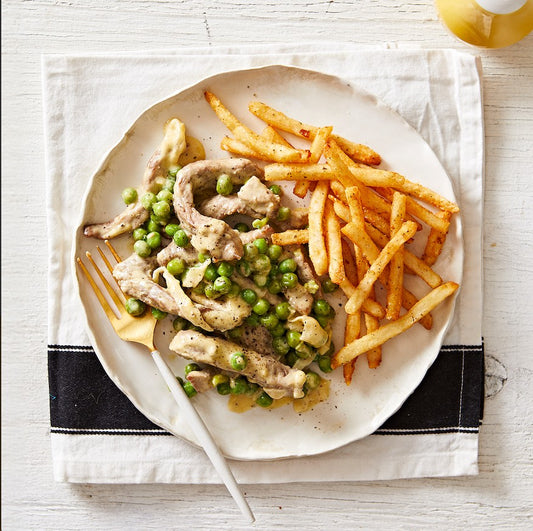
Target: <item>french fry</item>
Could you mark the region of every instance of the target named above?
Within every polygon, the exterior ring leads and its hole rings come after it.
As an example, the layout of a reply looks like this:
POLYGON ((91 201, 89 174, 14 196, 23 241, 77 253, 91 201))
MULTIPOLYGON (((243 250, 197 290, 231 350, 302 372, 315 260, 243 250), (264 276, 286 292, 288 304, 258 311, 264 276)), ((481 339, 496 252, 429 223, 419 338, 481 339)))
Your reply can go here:
POLYGON ((355 340, 338 351, 333 357, 331 363, 333 369, 339 366, 347 363, 364 353, 377 346, 382 345, 387 341, 398 335, 411 327, 423 317, 428 314, 437 306, 456 291, 459 286, 454 282, 447 282, 433 290, 428 294, 417 302, 408 312, 398 319, 382 326, 375 331, 355 340))
POLYGON ((256 158, 261 160, 270 161, 270 158, 256 151, 247 145, 236 139, 225 136, 221 141, 220 145, 221 149, 229 152, 239 156, 250 158, 256 158))
MULTIPOLYGON (((401 306, 404 266, 404 250, 402 244, 391 259, 390 263, 387 290, 387 295, 386 318, 390 320, 395 320, 399 317, 401 306)), ((390 225, 390 233, 392 237, 400 230, 405 216, 406 200, 406 196, 398 192, 395 192, 393 198, 390 225)))
POLYGON ((345 189, 343 185, 339 181, 335 180, 331 180, 333 181, 330 181, 330 188, 333 193, 338 199, 344 203, 346 203, 347 202, 345 193, 345 189))
POLYGON ((272 126, 268 125, 261 131, 261 136, 268 140, 268 141, 284 145, 287 147, 292 148, 294 147, 280 134, 272 126))
MULTIPOLYGON (((402 306, 408 311, 418 302, 418 298, 404 287, 402 293, 402 306)), ((433 323, 433 318, 430 312, 429 314, 423 316, 420 320, 420 324, 427 330, 431 330, 433 323)))
MULTIPOLYGON (((441 232, 431 228, 421 260, 429 266, 433 265, 435 263, 441 252, 447 236, 447 232, 441 232)), ((443 211, 436 214, 449 222, 451 218, 451 213, 447 211, 443 211)))
POLYGON ((317 185, 311 197, 309 209, 309 255, 318 276, 324 275, 328 270, 328 259, 323 232, 323 222, 325 205, 328 193, 329 185, 328 181, 320 181, 317 185))
MULTIPOLYGON (((430 227, 442 232, 447 232, 450 223, 441 218, 434 213, 424 207, 419 203, 410 197, 407 197, 406 202, 406 211, 411 215, 429 225, 430 227)), ((376 191, 382 196, 392 201, 394 190, 387 188, 376 187, 376 191)))
POLYGON ((308 229, 304 229, 296 230, 291 229, 280 233, 276 233, 272 234, 271 239, 273 244, 283 246, 293 245, 298 244, 305 244, 309 242, 309 233, 308 229))
POLYGON ((377 258, 371 265, 365 276, 360 282, 356 289, 356 291, 350 298, 346 304, 345 309, 348 314, 353 313, 359 309, 364 301, 368 296, 372 287, 390 261, 392 257, 404 243, 416 233, 416 226, 413 222, 407 221, 402 224, 399 231, 393 236, 382 250, 377 258))
POLYGON ((294 195, 299 196, 297 197, 303 198, 306 196, 309 189, 310 183, 310 181, 307 181, 303 180, 301 181, 296 181, 294 185, 293 190, 294 195))
POLYGON ((333 207, 330 201, 326 201, 325 218, 326 237, 328 257, 328 272, 331 279, 335 284, 339 284, 346 278, 344 268, 343 257, 343 253, 339 220, 335 214, 333 207))
POLYGON ((394 172, 362 166, 357 164, 353 161, 341 151, 341 159, 353 176, 360 182, 367 186, 374 187, 389 187, 398 189, 401 184, 405 181, 404 177, 394 172))
MULTIPOLYGON (((312 141, 315 137, 319 128, 299 121, 289 117, 273 108, 258 101, 254 101, 249 103, 249 111, 270 125, 282 130, 307 139, 312 141)), ((381 157, 369 147, 361 144, 356 144, 336 135, 335 136, 336 141, 342 144, 351 157, 368 164, 379 165, 381 161, 381 157)))
POLYGON ((236 139, 247 145, 257 152, 273 161, 282 162, 306 162, 310 156, 309 150, 298 150, 270 142, 253 131, 239 121, 222 103, 219 98, 207 90, 204 94, 207 101, 223 124, 232 132, 236 139))
MULTIPOLYGON (((360 312, 356 314, 348 315, 346 320, 345 331, 345 344, 348 344, 358 338, 360 334, 361 321, 361 317, 360 312)), ((352 381, 353 375, 355 368, 356 358, 350 362, 343 365, 343 375, 346 385, 350 385, 352 381)))
MULTIPOLYGON (((385 316, 385 310, 381 304, 377 301, 367 298, 363 303, 361 308, 364 312, 377 318, 378 319, 383 319, 385 316)), ((339 286, 344 293, 348 299, 355 293, 356 287, 346 278, 339 286)))
MULTIPOLYGON (((369 268, 369 264, 365 259, 359 247, 354 246, 354 250, 357 273, 359 279, 363 279, 369 268)), ((367 352, 367 363, 370 369, 376 368, 381 364, 382 354, 381 346, 377 346, 367 352)), ((365 312, 364 315, 364 319, 366 330, 366 334, 376 330, 379 326, 379 320, 375 317, 365 312)), ((375 289, 373 287, 367 300, 375 300, 375 289)), ((351 364, 354 365, 357 358, 351 361, 351 364)))
MULTIPOLYGON (((425 262, 407 249, 404 249, 404 263, 407 268, 419 277, 431 287, 434 288, 442 284, 442 278, 425 262)), ((379 231, 369 224, 366 224, 365 227, 368 234, 373 241, 382 247, 387 243, 388 239, 379 231)))
POLYGON ((264 167, 266 181, 318 181, 335 179, 335 175, 330 166, 326 164, 285 164, 273 163, 264 167))
POLYGON ((400 186, 397 186, 397 189, 404 193, 423 201, 444 211, 451 213, 456 213, 460 211, 458 205, 448 200, 439 194, 417 183, 415 183, 404 178, 400 186))

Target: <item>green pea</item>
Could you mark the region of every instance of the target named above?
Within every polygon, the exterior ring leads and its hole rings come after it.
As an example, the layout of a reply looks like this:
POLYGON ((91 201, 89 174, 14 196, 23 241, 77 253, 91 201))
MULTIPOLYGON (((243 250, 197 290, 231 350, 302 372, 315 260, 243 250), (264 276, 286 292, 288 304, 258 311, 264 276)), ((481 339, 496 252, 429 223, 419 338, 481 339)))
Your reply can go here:
POLYGON ((331 372, 332 370, 331 363, 331 359, 329 355, 322 355, 318 357, 318 365, 322 372, 327 373, 331 372))
POLYGON ((313 304, 313 309, 314 313, 318 316, 327 316, 329 315, 331 311, 331 307, 327 301, 323 299, 318 299, 320 300, 316 300, 313 304))
POLYGON ((149 211, 153 210, 152 209, 153 204, 156 203, 157 199, 155 194, 151 192, 148 192, 141 197, 141 203, 144 208, 149 211))
POLYGON ((253 313, 249 315, 245 320, 246 325, 253 327, 257 326, 260 324, 258 315, 254 313, 253 313))
POLYGON ((272 278, 273 278, 277 276, 279 272, 279 269, 277 265, 276 264, 272 264, 269 272, 269 276, 272 278))
POLYGON ((285 336, 286 329, 285 328, 284 323, 280 322, 278 317, 278 322, 276 326, 269 330, 271 334, 274 338, 279 337, 285 336))
POLYGON ((321 381, 321 377, 316 373, 312 371, 309 371, 306 376, 306 380, 305 385, 309 390, 315 389, 320 385, 321 381))
POLYGON ((266 253, 268 249, 268 243, 266 239, 264 238, 259 238, 254 241, 253 244, 261 254, 266 254, 266 253))
POLYGON ((271 264, 270 260, 267 255, 262 254, 255 258, 252 263, 251 266, 254 271, 266 273, 270 272, 271 264))
POLYGON ((273 400, 267 393, 263 391, 260 396, 256 399, 255 403, 261 407, 266 407, 264 408, 271 406, 273 402, 273 400))
POLYGON ((179 258, 174 258, 168 262, 166 266, 166 267, 170 274, 174 275, 174 276, 182 274, 185 270, 185 264, 183 260, 179 258))
POLYGON ((325 293, 331 293, 335 291, 338 287, 338 285, 333 282, 330 278, 326 278, 322 283, 322 288, 325 293))
POLYGON ((135 298, 127 298, 125 305, 126 311, 131 315, 136 317, 141 315, 145 312, 146 308, 146 304, 140 300, 135 298))
POLYGON ((248 389, 248 384, 247 380, 243 377, 239 376, 233 380, 232 385, 230 383, 231 390, 231 394, 243 394, 247 393, 248 389))
POLYGON ((283 303, 278 303, 275 307, 275 312, 277 317, 282 320, 287 320, 291 313, 291 307, 289 303, 287 302, 281 302, 283 303))
POLYGON ((173 192, 176 180, 176 178, 174 177, 168 177, 165 182, 163 186, 163 190, 167 190, 171 192, 172 193, 173 192))
POLYGON ((277 261, 280 257, 283 251, 282 247, 274 244, 275 245, 270 245, 268 248, 267 254, 271 261, 277 261))
POLYGON ((174 168, 168 170, 168 174, 170 177, 174 177, 175 180, 177 174, 181 169, 182 167, 178 165, 174 168))
POLYGON ((320 316, 316 315, 315 318, 319 323, 322 328, 326 328, 328 325, 330 321, 330 317, 328 316, 320 316))
POLYGON ((251 273, 251 268, 249 263, 245 261, 241 261, 238 265, 239 272, 245 277, 249 277, 251 273))
POLYGON ((288 258, 284 260, 279 264, 279 271, 282 273, 288 273, 295 272, 297 268, 297 265, 294 259, 290 258, 288 258))
POLYGON ((188 375, 190 372, 202 370, 198 364, 194 363, 190 363, 185 366, 184 371, 185 375, 188 375))
POLYGON ((217 392, 222 395, 227 395, 231 393, 231 387, 229 383, 230 382, 222 382, 216 386, 217 392))
POLYGON ((156 196, 157 200, 169 203, 173 201, 173 195, 171 191, 167 189, 163 188, 156 196))
POLYGON ((250 289, 243 289, 240 294, 242 299, 246 302, 251 305, 255 304, 258 298, 256 292, 250 289))
POLYGON ((230 195, 233 190, 233 186, 230 175, 223 174, 218 177, 217 181, 216 190, 218 194, 223 195, 230 195))
POLYGON ((244 333, 244 330, 242 326, 240 326, 235 328, 228 331, 227 333, 230 338, 235 339, 241 339, 244 333))
POLYGON ((260 388, 261 387, 257 384, 252 382, 248 382, 248 389, 246 392, 246 394, 251 395, 255 395, 258 391, 260 388))
POLYGON ((153 204, 152 209, 153 212, 155 216, 156 216, 160 219, 167 219, 170 215, 170 204, 166 201, 158 201, 153 204))
POLYGON ((276 279, 274 279, 269 282, 268 287, 268 291, 272 294, 276 294, 281 292, 282 290, 282 286, 280 281, 276 279))
POLYGON ((183 229, 179 229, 174 233, 173 238, 173 239, 177 246, 182 247, 182 248, 187 246, 189 242, 189 238, 187 234, 183 229))
POLYGON ((225 383, 229 383, 229 378, 227 375, 219 373, 220 374, 215 374, 212 378, 211 382, 214 387, 218 387, 218 385, 225 383))
POLYGON ((288 343, 291 348, 296 348, 301 342, 301 335, 298 331, 294 330, 288 330, 286 334, 286 338, 288 343))
POLYGON ((254 220, 252 223, 253 228, 257 229, 261 229, 262 228, 268 223, 269 219, 268 217, 264 217, 266 218, 258 219, 254 220))
POLYGON ((296 274, 291 272, 288 272, 283 274, 281 280, 282 285, 287 288, 293 288, 297 285, 298 281, 298 278, 296 274))
POLYGON ((291 213, 290 208, 286 207, 280 207, 278 211, 277 218, 280 221, 287 221, 289 218, 291 213))
POLYGON ((301 342, 295 349, 296 353, 299 358, 306 359, 313 357, 314 358, 315 353, 313 349, 308 345, 305 343, 301 342))
POLYGON ((314 294, 318 292, 319 288, 319 287, 318 283, 314 280, 310 280, 304 284, 304 287, 309 293, 314 294))
POLYGON ((204 278, 209 281, 214 281, 218 276, 217 269, 215 265, 211 263, 207 267, 204 273, 204 278))
POLYGON ((165 318, 168 314, 168 313, 157 308, 152 307, 151 310, 151 312, 154 318, 158 320, 161 320, 165 318))
POLYGON ((240 292, 240 287, 237 283, 233 283, 232 281, 231 287, 227 294, 227 296, 232 298, 237 296, 240 292))
POLYGON ((268 312, 270 305, 267 300, 261 298, 257 300, 257 302, 253 305, 252 309, 254 313, 260 316, 265 314, 268 312))
POLYGON ((259 254, 259 250, 257 246, 253 243, 249 243, 244 246, 244 257, 247 261, 251 261, 256 258, 259 254))
POLYGON ((290 350, 285 357, 285 363, 291 367, 293 367, 297 360, 299 359, 294 350, 290 350))
POLYGON ((271 330, 275 328, 278 324, 279 323, 279 319, 275 315, 271 313, 268 313, 260 317, 260 322, 263 326, 269 330, 271 330))
POLYGON ((211 299, 216 299, 222 294, 216 290, 215 289, 213 285, 214 284, 207 284, 204 288, 204 292, 205 296, 211 299))
POLYGON ((276 184, 269 186, 270 191, 277 195, 281 195, 281 187, 278 185, 274 185, 276 184))
POLYGON ((253 275, 253 278, 254 282, 257 286, 262 288, 265 287, 268 281, 268 275, 267 275, 263 273, 257 273, 253 275))
POLYGON ((161 225, 157 221, 150 219, 147 224, 147 228, 148 232, 159 232, 161 228, 161 225))
POLYGON ((247 360, 245 356, 242 352, 236 352, 231 355, 230 362, 230 364, 233 369, 237 371, 241 371, 245 369, 247 364, 247 360))
POLYGON ((173 321, 173 327, 176 332, 178 332, 186 328, 187 324, 187 322, 184 318, 177 316, 173 321))
POLYGON ((128 187, 123 190, 121 195, 124 202, 127 205, 131 204, 136 202, 138 198, 138 194, 136 189, 134 188, 128 187))
POLYGON ((226 262, 223 262, 218 265, 217 270, 218 275, 222 276, 229 277, 233 274, 234 270, 234 266, 226 262))
POLYGON ((134 241, 142 240, 146 239, 148 232, 146 229, 140 227, 136 229, 132 233, 134 241))
POLYGON ((168 236, 173 237, 176 232, 181 228, 179 224, 174 223, 170 223, 166 225, 164 229, 165 232, 168 236))
POLYGON ((152 249, 151 248, 147 242, 143 240, 139 240, 134 243, 133 249, 140 257, 145 258, 149 257, 151 253, 152 249))
POLYGON ((150 247, 152 249, 156 249, 160 247, 161 245, 161 234, 158 232, 151 232, 149 233, 148 233, 146 238, 146 242, 150 247))
POLYGON ((197 393, 196 389, 194 387, 190 381, 186 380, 183 383, 183 388, 188 397, 190 398, 196 395, 197 393))
POLYGON ((250 229, 248 225, 244 223, 241 222, 241 223, 236 224, 235 229, 236 230, 239 232, 244 233, 249 232, 250 229))
POLYGON ((285 337, 277 337, 273 339, 272 344, 274 350, 277 354, 281 355, 285 355, 289 352, 290 348, 290 347, 285 337))
POLYGON ((218 276, 213 283, 213 288, 218 292, 221 294, 227 294, 230 290, 232 285, 231 281, 228 277, 224 276, 218 276))
POLYGON ((209 256, 202 253, 199 253, 198 256, 198 261, 201 263, 205 262, 209 257, 209 256))

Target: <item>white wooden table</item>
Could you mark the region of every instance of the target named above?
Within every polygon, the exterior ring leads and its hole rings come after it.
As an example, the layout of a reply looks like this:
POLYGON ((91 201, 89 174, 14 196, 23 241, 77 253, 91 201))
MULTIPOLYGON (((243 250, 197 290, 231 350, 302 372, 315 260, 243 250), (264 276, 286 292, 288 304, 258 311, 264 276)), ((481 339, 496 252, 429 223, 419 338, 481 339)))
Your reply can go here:
POLYGON ((484 332, 487 360, 487 397, 480 441, 480 476, 367 483, 267 485, 247 486, 245 491, 257 518, 256 529, 408 528, 503 528, 524 529, 533 527, 532 437, 533 271, 533 179, 531 167, 533 148, 533 34, 511 48, 497 51, 476 50, 458 42, 441 26, 431 1, 363 0, 270 0, 195 1, 97 0, 3 0, 2 5, 2 529, 171 529, 246 528, 223 486, 147 485, 73 485, 53 483, 51 468, 46 355, 46 226, 40 70, 40 53, 127 51, 206 45, 322 40, 336 40, 366 44, 395 43, 437 48, 451 48, 481 54, 484 71, 486 135, 485 234, 484 266, 485 276, 484 332))

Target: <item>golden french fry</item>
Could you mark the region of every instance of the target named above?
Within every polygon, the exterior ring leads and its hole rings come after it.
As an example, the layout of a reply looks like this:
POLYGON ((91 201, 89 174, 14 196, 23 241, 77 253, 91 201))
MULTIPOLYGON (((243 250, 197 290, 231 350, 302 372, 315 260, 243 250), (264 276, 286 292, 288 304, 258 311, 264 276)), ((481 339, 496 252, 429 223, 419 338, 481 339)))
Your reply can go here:
POLYGON ((451 213, 456 213, 460 211, 458 205, 448 200, 439 194, 417 183, 415 183, 404 178, 403 182, 399 186, 395 187, 402 192, 423 201, 444 211, 451 213))
POLYGON ((298 150, 279 144, 275 144, 270 142, 253 131, 239 121, 222 103, 215 95, 207 90, 204 94, 207 101, 218 117, 234 135, 236 139, 247 145, 257 152, 273 161, 282 162, 306 162, 310 156, 309 150, 298 150))
POLYGON ((272 234, 271 238, 273 244, 283 246, 299 244, 305 244, 309 242, 309 233, 308 229, 294 230, 291 229, 280 233, 276 233, 272 234))
MULTIPOLYGON (((341 240, 343 258, 345 274, 346 278, 355 286, 359 283, 359 278, 357 266, 355 257, 350 248, 350 244, 344 239, 341 240)), ((354 252, 356 250, 354 247, 354 252)))
POLYGON ((305 181, 301 180, 303 181, 296 181, 294 185, 293 190, 294 195, 299 196, 297 197, 303 198, 306 196, 309 189, 310 183, 310 181, 305 181))
MULTIPOLYGON (((449 223, 421 205, 411 197, 407 197, 406 202, 406 212, 422 221, 431 227, 442 232, 447 232, 449 225, 449 223)), ((384 197, 392 201, 394 190, 387 188, 376 187, 376 191, 384 197)))
POLYGON ((239 156, 250 158, 256 158, 261 160, 270 161, 271 159, 263 154, 256 151, 247 145, 238 140, 225 136, 221 141, 220 147, 224 150, 239 156))
POLYGON ((447 282, 433 290, 419 301, 405 314, 397 320, 382 326, 375 331, 368 334, 354 341, 341 349, 333 356, 331 364, 333 369, 347 363, 364 353, 377 346, 382 345, 387 341, 398 335, 411 327, 457 290, 459 286, 454 282, 447 282))
MULTIPOLYGON (((387 293, 386 318, 390 320, 395 320, 399 317, 401 306, 404 266, 404 249, 402 244, 391 259, 390 263, 387 293)), ((398 192, 395 192, 393 198, 390 225, 390 233, 392 237, 400 230, 405 216, 406 204, 406 196, 398 192)))
MULTIPOLYGON (((360 336, 361 316, 359 312, 356 314, 348 315, 346 320, 344 344, 349 344, 360 336)), ((350 385, 352 381, 353 375, 355 368, 355 364, 356 360, 355 359, 350 362, 344 365, 343 366, 343 375, 346 385, 350 385)))
POLYGON ((345 307, 346 313, 353 313, 359 309, 364 301, 368 296, 372 287, 390 261, 392 257, 404 243, 416 233, 416 224, 407 220, 402 225, 400 229, 391 239, 382 250, 377 258, 371 265, 365 276, 360 282, 356 289, 355 293, 349 299, 345 307))
POLYGON ((367 186, 374 187, 389 187, 398 189, 400 185, 405 181, 404 177, 394 172, 359 165, 352 160, 341 151, 341 159, 347 167, 352 175, 360 182, 367 186))
POLYGON ((320 181, 317 185, 311 197, 309 208, 309 253, 311 261, 318 276, 324 275, 328 270, 328 259, 323 231, 323 222, 325 206, 328 193, 329 185, 328 181, 320 181))
POLYGON ((326 237, 328 257, 328 270, 330 278, 335 284, 339 284, 346 278, 344 269, 343 256, 340 227, 339 221, 334 211, 330 201, 326 201, 325 218, 326 237))
MULTIPOLYGON (((257 101, 254 101, 249 103, 249 111, 267 123, 279 129, 310 140, 314 140, 319 128, 293 119, 265 104, 257 101)), ((369 147, 361 144, 356 144, 334 134, 334 139, 344 147, 351 157, 368 164, 379 165, 381 161, 381 157, 369 147)))
MULTIPOLYGON (((442 279, 430 266, 407 249, 404 249, 404 263, 407 268, 427 283, 430 287, 434 288, 442 284, 442 279)), ((380 246, 384 247, 388 240, 386 236, 369 224, 366 224, 365 227, 368 234, 372 240, 380 246)))
POLYGON ((311 154, 309 163, 318 163, 322 155, 325 144, 329 137, 332 131, 333 127, 328 126, 326 127, 322 127, 317 129, 316 134, 311 144, 310 149, 311 154))
MULTIPOLYGON (((383 319, 385 316, 385 310, 381 304, 377 301, 367 298, 363 303, 361 308, 364 312, 377 318, 378 319, 383 319)), ((356 292, 356 287, 346 278, 339 286, 348 299, 356 292)))
MULTIPOLYGON (((441 252, 447 236, 447 232, 441 232, 432 228, 430 231, 422 258, 423 262, 430 266, 435 263, 441 252)), ((443 211, 436 214, 449 222, 451 218, 451 213, 447 211, 443 211)))
POLYGON ((285 164, 274 163, 264 167, 266 181, 318 181, 334 179, 335 175, 329 165, 325 164, 285 164))
MULTIPOLYGON (((378 368, 381 363, 382 355, 382 349, 380 344, 371 349, 367 353, 367 359, 368 367, 372 369, 378 368)), ((366 330, 367 334, 371 333, 375 331, 379 328, 379 321, 374 317, 370 315, 365 313, 364 315, 366 330)), ((354 359, 352 363, 356 360, 354 359)))
MULTIPOLYGON (((418 298, 414 294, 407 290, 408 289, 403 288, 402 295, 402 306, 408 311, 418 302, 418 298)), ((421 325, 428 330, 431 330, 433 323, 433 318, 430 312, 419 320, 421 325)))
POLYGON ((333 181, 330 181, 330 188, 333 193, 338 199, 344 203, 346 203, 347 202, 345 193, 345 189, 343 185, 339 181, 335 180, 331 180, 333 181))
POLYGON ((349 208, 346 204, 336 197, 330 194, 328 197, 331 201, 333 205, 333 208, 336 214, 340 219, 346 223, 348 223, 351 221, 351 217, 350 213, 349 208))
POLYGON ((294 147, 280 134, 271 126, 267 125, 261 133, 261 136, 267 140, 276 143, 284 145, 287 147, 292 148, 294 147))

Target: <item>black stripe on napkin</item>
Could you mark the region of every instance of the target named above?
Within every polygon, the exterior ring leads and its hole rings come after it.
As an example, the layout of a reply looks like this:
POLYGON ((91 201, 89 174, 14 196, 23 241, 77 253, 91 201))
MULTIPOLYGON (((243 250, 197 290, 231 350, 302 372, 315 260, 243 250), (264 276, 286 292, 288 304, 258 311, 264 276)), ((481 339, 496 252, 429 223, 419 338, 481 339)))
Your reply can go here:
MULTIPOLYGON (((73 345, 49 345, 48 349, 51 431, 55 433, 65 433, 89 435, 166 435, 166 431, 155 425, 136 409, 130 401, 107 376, 92 347, 73 345)), ((482 417, 484 369, 483 364, 483 345, 454 346, 443 346, 439 355, 420 385, 399 410, 375 433, 385 435, 403 435, 428 433, 477 432, 482 417)))

